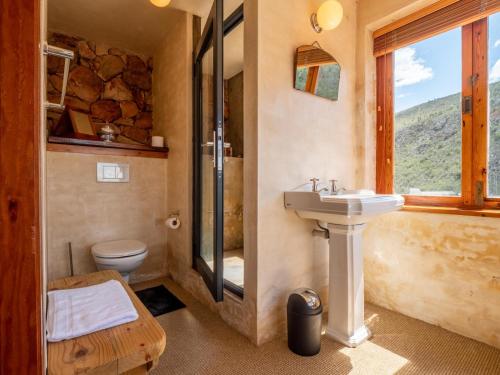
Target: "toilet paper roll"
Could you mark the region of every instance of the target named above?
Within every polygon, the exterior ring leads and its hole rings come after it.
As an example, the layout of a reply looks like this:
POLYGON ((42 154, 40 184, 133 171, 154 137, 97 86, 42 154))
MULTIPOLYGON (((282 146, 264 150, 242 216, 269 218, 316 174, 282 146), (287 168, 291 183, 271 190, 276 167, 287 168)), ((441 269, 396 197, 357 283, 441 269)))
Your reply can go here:
POLYGON ((178 229, 180 226, 181 225, 180 220, 178 217, 171 217, 167 219, 165 224, 171 229, 178 229))
POLYGON ((160 136, 153 136, 152 139, 152 147, 164 147, 164 137, 160 136))

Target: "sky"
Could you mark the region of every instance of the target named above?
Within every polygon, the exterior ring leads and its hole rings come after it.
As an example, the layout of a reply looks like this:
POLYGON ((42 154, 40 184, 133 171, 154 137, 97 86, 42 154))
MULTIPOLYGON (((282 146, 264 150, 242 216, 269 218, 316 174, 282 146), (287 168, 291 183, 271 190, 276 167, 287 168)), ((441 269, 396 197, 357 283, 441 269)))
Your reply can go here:
MULTIPOLYGON (((461 92, 461 27, 395 51, 395 113, 428 101, 461 92)), ((500 12, 489 18, 489 78, 490 82, 500 81, 500 12)))

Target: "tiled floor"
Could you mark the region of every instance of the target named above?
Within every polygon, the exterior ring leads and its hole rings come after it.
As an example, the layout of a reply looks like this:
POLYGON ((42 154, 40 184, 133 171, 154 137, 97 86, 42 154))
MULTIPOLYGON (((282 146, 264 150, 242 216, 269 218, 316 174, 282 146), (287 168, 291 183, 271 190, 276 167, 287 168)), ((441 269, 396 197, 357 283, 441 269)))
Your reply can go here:
POLYGON ((243 249, 224 251, 224 278, 232 283, 241 287, 244 287, 244 256, 243 249))
POLYGON ((139 289, 163 283, 179 298, 185 303, 188 307, 157 317, 167 334, 167 346, 158 366, 152 373, 156 375, 163 374, 195 375, 212 374, 298 374, 302 375, 323 374, 360 374, 375 375, 384 374, 475 375, 500 374, 500 350, 450 332, 435 326, 368 304, 365 313, 367 323, 374 334, 373 338, 356 349, 347 348, 323 336, 321 353, 316 356, 307 358, 298 356, 289 351, 285 339, 279 339, 257 348, 244 337, 228 326, 217 316, 169 279, 166 279, 135 286, 139 289))

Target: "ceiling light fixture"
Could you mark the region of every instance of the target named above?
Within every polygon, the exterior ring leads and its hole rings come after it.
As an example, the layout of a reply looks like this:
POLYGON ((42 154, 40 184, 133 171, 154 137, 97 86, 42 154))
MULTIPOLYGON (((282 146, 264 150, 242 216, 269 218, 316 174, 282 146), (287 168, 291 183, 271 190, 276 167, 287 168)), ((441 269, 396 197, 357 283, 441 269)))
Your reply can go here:
POLYGON ((158 7, 166 7, 170 4, 171 0, 150 0, 150 2, 154 5, 158 7))
POLYGON ((311 24, 314 30, 319 33, 323 30, 330 30, 334 29, 339 25, 342 20, 343 16, 343 8, 341 4, 336 0, 327 0, 318 8, 317 12, 312 14, 310 20, 311 20, 311 24))

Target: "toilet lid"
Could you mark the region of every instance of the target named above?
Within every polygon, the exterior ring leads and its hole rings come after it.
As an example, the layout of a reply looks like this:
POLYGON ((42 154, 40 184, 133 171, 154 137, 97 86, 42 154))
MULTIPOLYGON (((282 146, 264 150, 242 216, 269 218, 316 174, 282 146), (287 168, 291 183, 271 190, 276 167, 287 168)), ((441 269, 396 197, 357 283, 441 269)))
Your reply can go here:
POLYGON ((146 244, 140 241, 136 240, 117 240, 113 241, 108 241, 95 244, 91 249, 93 254, 98 257, 109 258, 126 257, 136 255, 143 253, 146 249, 146 244))

